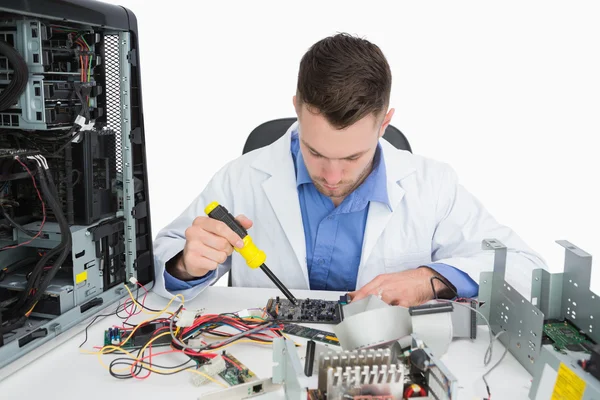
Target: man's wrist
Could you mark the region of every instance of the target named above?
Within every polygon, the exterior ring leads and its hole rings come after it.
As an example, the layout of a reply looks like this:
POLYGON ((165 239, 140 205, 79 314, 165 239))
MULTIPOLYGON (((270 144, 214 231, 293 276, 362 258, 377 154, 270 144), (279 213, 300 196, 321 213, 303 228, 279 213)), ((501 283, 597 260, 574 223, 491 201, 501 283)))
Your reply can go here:
POLYGON ((424 273, 424 277, 427 279, 427 283, 431 297, 432 299, 436 297, 442 299, 451 299, 455 297, 456 288, 446 279, 435 270, 427 266, 420 266, 419 269, 424 273))
POLYGON ((189 281, 201 278, 192 275, 188 273, 183 260, 183 250, 175 256, 165 264, 165 268, 167 272, 172 276, 182 281, 189 281))

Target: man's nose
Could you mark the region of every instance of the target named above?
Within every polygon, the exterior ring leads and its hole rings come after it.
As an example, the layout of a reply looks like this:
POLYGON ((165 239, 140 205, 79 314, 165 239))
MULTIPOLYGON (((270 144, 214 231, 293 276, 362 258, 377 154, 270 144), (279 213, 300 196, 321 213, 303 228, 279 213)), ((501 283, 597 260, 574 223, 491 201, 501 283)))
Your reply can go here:
POLYGON ((334 186, 339 183, 342 179, 342 169, 337 166, 333 165, 329 165, 324 168, 323 173, 323 177, 328 185, 334 186))

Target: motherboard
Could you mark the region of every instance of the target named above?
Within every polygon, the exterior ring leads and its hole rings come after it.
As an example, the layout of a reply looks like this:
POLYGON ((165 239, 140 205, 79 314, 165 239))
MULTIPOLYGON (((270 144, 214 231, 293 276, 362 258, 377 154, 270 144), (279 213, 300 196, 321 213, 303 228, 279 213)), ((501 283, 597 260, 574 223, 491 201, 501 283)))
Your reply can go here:
POLYGON ((297 299, 297 304, 290 303, 290 300, 277 297, 268 300, 266 310, 273 318, 283 322, 296 322, 319 323, 338 324, 343 320, 342 303, 339 301, 333 301, 314 299, 297 299))
POLYGON ((593 342, 583 333, 568 321, 552 321, 548 320, 543 327, 543 344, 552 344, 556 351, 563 352, 563 353, 567 350, 572 351, 589 353, 593 342))

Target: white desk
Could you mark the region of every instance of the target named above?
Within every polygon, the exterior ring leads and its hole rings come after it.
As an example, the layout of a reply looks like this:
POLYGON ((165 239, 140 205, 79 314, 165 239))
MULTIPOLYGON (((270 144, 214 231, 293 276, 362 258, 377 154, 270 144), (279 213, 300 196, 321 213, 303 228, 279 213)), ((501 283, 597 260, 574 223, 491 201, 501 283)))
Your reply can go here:
MULTIPOLYGON (((82 331, 32 363, 0 382, 0 398, 4 400, 21 399, 83 399, 87 400, 130 399, 152 399, 173 395, 182 400, 195 400, 203 394, 221 389, 219 385, 212 383, 197 388, 191 383, 192 373, 184 372, 168 376, 153 374, 146 380, 129 379, 121 380, 112 377, 100 364, 95 355, 82 354, 78 346, 85 339, 82 331)), ((481 375, 488 369, 483 366, 483 356, 489 341, 487 328, 479 327, 477 340, 455 340, 442 360, 459 381, 459 399, 482 399, 486 394, 481 375)), ((232 312, 251 307, 264 307, 269 298, 280 295, 276 289, 265 289, 210 287, 195 299, 185 303, 187 309, 205 308, 207 313, 232 312)), ((527 399, 532 378, 509 352, 503 361, 488 378, 493 399, 527 399)), ((272 377, 272 355, 271 346, 241 343, 228 347, 229 351, 261 378, 272 377)), ((120 320, 115 316, 100 318, 88 331, 88 342, 82 347, 88 349, 103 344, 105 329, 114 324, 120 325, 120 320)), ((299 298, 319 298, 334 300, 339 299, 339 292, 292 291, 299 298)), ((165 365, 175 365, 186 359, 177 353, 156 357, 153 362, 165 365)), ((166 304, 166 300, 150 292, 145 304, 153 309, 162 309, 166 304)), ((491 365, 501 356, 504 349, 501 343, 496 342, 491 365)), ((140 314, 129 321, 133 323, 149 318, 149 314, 140 314)), ((331 331, 331 326, 318 324, 310 326, 331 331)), ((107 366, 115 356, 104 355, 103 359, 107 366)), ((305 352, 305 345, 297 349, 303 360, 305 352)), ((294 341, 304 344, 306 340, 293 336, 294 341)), ((284 398, 281 392, 268 398, 284 398)), ((176 308, 175 301, 171 308, 176 308)))

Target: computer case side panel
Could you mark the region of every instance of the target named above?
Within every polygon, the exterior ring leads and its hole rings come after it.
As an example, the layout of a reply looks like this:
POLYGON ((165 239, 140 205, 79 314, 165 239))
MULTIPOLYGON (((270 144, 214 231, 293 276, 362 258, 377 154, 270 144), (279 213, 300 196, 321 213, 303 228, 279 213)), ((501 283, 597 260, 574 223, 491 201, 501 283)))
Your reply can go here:
POLYGON ((25 15, 42 18, 59 20, 92 25, 111 29, 126 30, 130 30, 130 25, 131 11, 127 12, 123 7, 119 6, 92 0, 3 0, 1 6, 3 11, 10 12, 21 15, 25 15))

